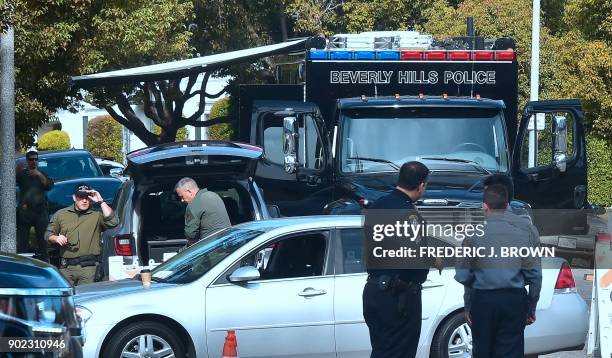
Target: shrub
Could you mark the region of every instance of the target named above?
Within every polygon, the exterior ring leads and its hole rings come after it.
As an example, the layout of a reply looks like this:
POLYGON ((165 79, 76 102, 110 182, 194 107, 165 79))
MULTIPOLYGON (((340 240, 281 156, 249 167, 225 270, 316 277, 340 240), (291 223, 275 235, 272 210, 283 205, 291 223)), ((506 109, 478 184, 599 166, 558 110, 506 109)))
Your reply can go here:
MULTIPOLYGON (((228 123, 221 123, 223 124, 218 124, 208 127, 208 139, 217 140, 231 140, 234 135, 234 129, 232 125, 228 123)), ((231 101, 230 97, 223 97, 216 101, 211 108, 210 115, 209 113, 208 119, 212 119, 217 118, 223 116, 231 116, 231 101)))
POLYGON ((65 150, 71 148, 71 144, 69 136, 67 132, 59 130, 53 130, 46 133, 40 137, 38 141, 37 148, 39 151, 54 150, 65 150))
POLYGON ((113 160, 119 162, 123 162, 123 126, 108 115, 98 116, 89 121, 88 126, 88 132, 86 142, 86 149, 90 151, 94 156, 113 160))
MULTIPOLYGON (((179 128, 176 135, 175 142, 184 141, 190 140, 189 139, 189 133, 188 128, 184 127, 180 127, 182 128, 179 128)), ((159 135, 161 132, 161 127, 160 127, 155 124, 153 124, 152 131, 153 134, 159 135)))
POLYGON ((588 199, 591 203, 608 206, 612 206, 612 143, 605 140, 588 135, 587 140, 588 172, 588 199))

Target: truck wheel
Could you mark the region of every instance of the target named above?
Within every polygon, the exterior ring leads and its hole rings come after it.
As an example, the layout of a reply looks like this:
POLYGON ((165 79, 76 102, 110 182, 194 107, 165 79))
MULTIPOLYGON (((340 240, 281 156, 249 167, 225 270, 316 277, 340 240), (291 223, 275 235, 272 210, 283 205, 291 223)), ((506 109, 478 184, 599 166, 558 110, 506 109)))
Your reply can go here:
POLYGON ((471 329, 465 320, 463 312, 460 312, 453 315, 442 324, 437 331, 432 342, 432 345, 430 353, 430 358, 438 358, 461 357, 467 358, 472 357, 472 340, 471 329))
POLYGON ((107 344, 103 349, 101 357, 118 358, 130 356, 173 357, 185 357, 186 353, 182 342, 179 336, 166 326, 155 322, 137 322, 124 327, 113 334, 110 338, 107 344))

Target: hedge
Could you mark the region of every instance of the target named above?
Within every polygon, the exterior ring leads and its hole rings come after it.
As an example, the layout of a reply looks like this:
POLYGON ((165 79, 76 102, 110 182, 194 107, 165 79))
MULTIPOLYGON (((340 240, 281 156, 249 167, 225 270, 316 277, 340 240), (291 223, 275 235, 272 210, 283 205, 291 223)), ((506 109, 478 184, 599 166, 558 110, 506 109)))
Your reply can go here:
MULTIPOLYGON (((189 139, 189 132, 187 128, 186 127, 183 127, 179 128, 176 135, 175 142, 184 141, 190 140, 189 139)), ((160 127, 155 124, 153 124, 152 129, 152 133, 159 135, 161 132, 161 127, 160 127)))
POLYGON ((102 116, 98 116, 89 121, 88 128, 88 132, 86 142, 86 149, 90 151, 93 155, 102 158, 113 160, 119 162, 123 162, 123 126, 108 115, 104 115, 102 116))
POLYGON ((588 199, 590 203, 606 206, 612 206, 612 143, 605 140, 588 135, 587 140, 588 172, 588 199))
MULTIPOLYGON (((232 125, 228 123, 221 123, 208 127, 208 139, 215 140, 231 140, 234 135, 234 130, 232 125)), ((212 105, 210 113, 207 119, 212 119, 217 118, 223 116, 231 116, 231 98, 226 96, 218 100, 212 105)))
POLYGON ((42 135, 39 139, 37 144, 37 148, 39 151, 54 150, 66 150, 71 148, 70 138, 67 132, 60 130, 52 130, 42 135))

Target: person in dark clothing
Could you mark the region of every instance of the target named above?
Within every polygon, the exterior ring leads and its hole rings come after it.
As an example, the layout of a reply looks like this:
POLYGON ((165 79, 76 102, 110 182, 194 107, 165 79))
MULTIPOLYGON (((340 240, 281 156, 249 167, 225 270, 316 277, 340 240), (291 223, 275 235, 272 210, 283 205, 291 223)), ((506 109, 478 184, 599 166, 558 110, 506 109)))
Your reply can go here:
POLYGON ((24 167, 19 167, 16 176, 16 182, 20 191, 17 212, 17 252, 28 252, 30 248, 29 240, 31 227, 34 227, 37 247, 35 252, 42 260, 48 260, 47 243, 44 237, 45 232, 49 219, 46 192, 52 188, 54 183, 45 173, 38 169, 38 153, 35 151, 29 151, 26 155, 26 162, 24 167))
MULTIPOLYGON (((421 329, 421 315, 422 309, 421 294, 422 284, 426 279, 430 268, 392 269, 372 268, 368 267, 368 279, 363 292, 363 310, 364 318, 369 329, 372 350, 371 358, 412 358, 416 355, 421 329)), ((419 162, 414 161, 403 164, 400 170, 399 177, 396 188, 389 194, 382 197, 369 206, 368 212, 373 209, 417 210, 413 203, 422 197, 425 192, 427 178, 429 171, 425 165, 419 162)))
POLYGON ((466 237, 463 246, 473 248, 482 248, 490 255, 483 257, 464 258, 457 263, 455 279, 466 287, 464 297, 466 320, 471 326, 473 341, 473 352, 475 357, 500 358, 524 357, 524 333, 525 325, 535 322, 536 318, 535 312, 540 293, 542 277, 540 259, 536 257, 505 257, 501 253, 502 247, 537 247, 539 242, 537 229, 529 222, 516 218, 515 214, 507 210, 507 191, 503 185, 495 184, 487 187, 484 192, 483 207, 487 219, 483 237, 466 237), (529 294, 524 288, 529 284, 529 294))

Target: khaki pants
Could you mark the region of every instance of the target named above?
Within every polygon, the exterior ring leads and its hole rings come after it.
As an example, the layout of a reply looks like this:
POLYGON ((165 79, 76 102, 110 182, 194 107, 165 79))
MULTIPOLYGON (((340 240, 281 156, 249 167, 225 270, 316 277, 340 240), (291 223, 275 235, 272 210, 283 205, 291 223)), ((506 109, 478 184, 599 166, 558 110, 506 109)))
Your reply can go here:
POLYGON ((74 286, 80 285, 82 284, 93 283, 96 270, 96 266, 89 266, 83 267, 80 265, 73 266, 68 266, 64 268, 60 268, 61 274, 74 286))

